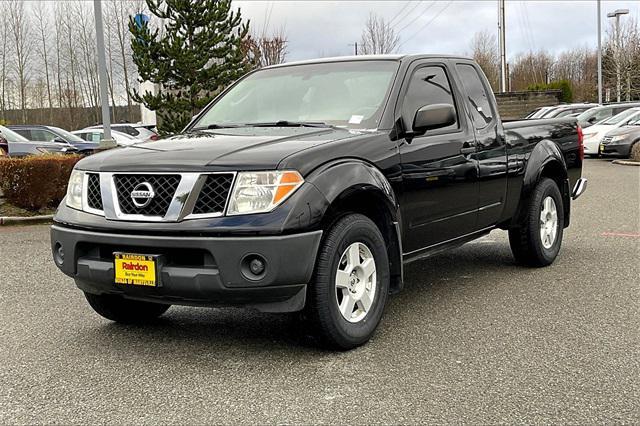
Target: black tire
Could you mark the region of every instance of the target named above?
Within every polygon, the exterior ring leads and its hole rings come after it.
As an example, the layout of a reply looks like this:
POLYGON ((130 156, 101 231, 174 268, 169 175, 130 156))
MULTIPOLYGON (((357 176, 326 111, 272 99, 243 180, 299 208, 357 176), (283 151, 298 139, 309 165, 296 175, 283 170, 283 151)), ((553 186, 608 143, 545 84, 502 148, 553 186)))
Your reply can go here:
POLYGON ((169 309, 171 305, 130 300, 117 295, 97 295, 85 292, 85 296, 89 304, 97 313, 105 318, 119 323, 130 324, 137 324, 150 322, 162 315, 169 309))
POLYGON ((550 265, 558 255, 562 243, 564 224, 564 212, 562 196, 556 182, 544 177, 533 190, 527 202, 522 223, 509 229, 509 240, 512 252, 517 262, 526 265, 540 267, 550 265), (551 197, 555 204, 557 215, 557 233, 555 239, 550 247, 545 247, 542 240, 540 226, 540 218, 544 201, 547 197, 551 197))
MULTIPOLYGON (((389 290, 389 264, 385 241, 378 227, 366 216, 359 214, 350 214, 338 220, 326 232, 319 250, 314 277, 309 289, 305 315, 313 332, 325 347, 342 350, 348 350, 366 343, 373 335, 382 317, 389 290), (374 295, 370 308, 359 322, 349 322, 340 311, 338 298, 342 297, 336 288, 336 277, 341 259, 346 250, 354 243, 364 244, 369 250, 375 263, 376 283, 374 295)), ((355 310, 361 309, 357 303, 355 310)), ((374 281, 371 275, 370 283, 374 281)))

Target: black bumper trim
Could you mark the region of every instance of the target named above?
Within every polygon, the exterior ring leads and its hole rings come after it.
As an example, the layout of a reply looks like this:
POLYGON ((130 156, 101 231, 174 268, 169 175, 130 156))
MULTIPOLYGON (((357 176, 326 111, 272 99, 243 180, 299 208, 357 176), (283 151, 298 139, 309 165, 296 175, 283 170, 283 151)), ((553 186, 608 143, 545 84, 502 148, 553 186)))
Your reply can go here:
POLYGON ((245 237, 184 237, 149 235, 132 235, 86 231, 53 225, 51 229, 52 251, 60 244, 64 251, 64 261, 57 266, 67 275, 74 279, 78 287, 87 292, 98 294, 120 294, 128 298, 176 304, 214 306, 247 306, 270 312, 296 311, 304 307, 306 286, 311 279, 322 232, 318 231, 281 236, 245 237), (114 284, 114 266, 110 259, 96 257, 85 249, 92 246, 101 245, 144 248, 148 253, 165 248, 178 249, 198 249, 210 253, 215 262, 207 265, 162 265, 159 271, 159 286, 150 288, 114 284), (240 260, 247 254, 259 254, 266 260, 267 270, 260 280, 249 280, 241 273, 240 260))

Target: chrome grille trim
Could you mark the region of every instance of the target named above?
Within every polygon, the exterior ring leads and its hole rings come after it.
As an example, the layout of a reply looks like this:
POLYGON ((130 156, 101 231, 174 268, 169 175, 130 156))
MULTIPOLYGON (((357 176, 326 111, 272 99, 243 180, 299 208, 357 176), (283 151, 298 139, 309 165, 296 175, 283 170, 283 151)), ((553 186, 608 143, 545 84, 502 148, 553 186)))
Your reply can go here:
POLYGON ((86 212, 100 215, 110 220, 141 222, 177 222, 189 219, 198 219, 220 217, 225 214, 237 173, 227 171, 223 172, 187 172, 183 173, 157 172, 115 172, 111 173, 101 172, 86 172, 99 175, 100 179, 100 186, 102 198, 103 210, 90 209, 87 195, 88 174, 85 174, 85 180, 83 188, 83 205, 86 212), (180 181, 164 216, 154 216, 138 214, 128 214, 121 212, 116 184, 116 177, 122 175, 153 175, 180 176, 180 181), (196 214, 192 213, 204 185, 208 177, 215 174, 224 174, 232 176, 223 212, 196 214))

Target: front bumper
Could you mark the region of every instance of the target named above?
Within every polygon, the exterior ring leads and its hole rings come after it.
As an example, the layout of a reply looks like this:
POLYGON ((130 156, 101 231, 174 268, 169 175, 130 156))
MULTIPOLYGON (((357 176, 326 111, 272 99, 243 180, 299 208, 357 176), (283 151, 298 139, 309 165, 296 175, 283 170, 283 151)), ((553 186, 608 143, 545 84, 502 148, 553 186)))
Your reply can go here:
POLYGON ((307 284, 311 279, 322 231, 315 231, 290 235, 249 237, 223 237, 140 235, 96 232, 76 229, 56 224, 51 227, 51 244, 54 260, 61 271, 74 279, 78 287, 86 292, 97 294, 118 294, 131 299, 174 304, 209 306, 239 306, 252 307, 265 312, 290 312, 300 310, 304 307, 307 284), (158 287, 143 287, 115 284, 113 255, 115 251, 145 254, 160 254, 166 260, 158 267, 158 287), (243 259, 249 255, 258 255, 262 257, 266 266, 264 274, 258 277, 250 277, 243 265, 243 259))
POLYGON ((630 156, 631 147, 631 143, 609 143, 607 144, 602 144, 601 147, 600 153, 604 155, 613 155, 617 156, 626 157, 630 156))

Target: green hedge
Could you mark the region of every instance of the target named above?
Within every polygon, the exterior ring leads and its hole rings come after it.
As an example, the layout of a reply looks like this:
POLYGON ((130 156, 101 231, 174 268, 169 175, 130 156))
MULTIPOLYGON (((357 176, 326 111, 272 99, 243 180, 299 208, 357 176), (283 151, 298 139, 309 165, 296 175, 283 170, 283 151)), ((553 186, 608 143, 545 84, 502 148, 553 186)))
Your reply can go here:
POLYGON ((556 81, 545 84, 533 84, 528 86, 526 90, 533 91, 562 90, 560 102, 570 103, 573 102, 573 96, 572 87, 570 81, 566 80, 559 80, 561 81, 556 81))
POLYGON ((70 174, 75 164, 82 158, 74 155, 44 155, 21 158, 8 158, 0 160, 0 186, 7 201, 16 206, 29 210, 37 211, 45 207, 56 207, 66 194, 66 189, 70 174))

